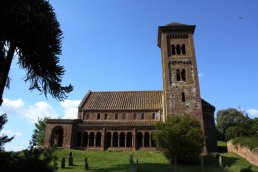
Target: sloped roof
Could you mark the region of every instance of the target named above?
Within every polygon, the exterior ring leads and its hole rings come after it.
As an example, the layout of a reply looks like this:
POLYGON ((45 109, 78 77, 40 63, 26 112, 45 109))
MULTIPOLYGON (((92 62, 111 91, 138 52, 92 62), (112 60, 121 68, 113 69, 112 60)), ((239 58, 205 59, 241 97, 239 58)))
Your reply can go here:
POLYGON ((162 101, 162 91, 125 91, 103 92, 92 92, 90 91, 84 98, 78 108, 82 108, 86 110, 157 110, 161 109, 162 101))
MULTIPOLYGON (((113 91, 95 92, 89 91, 83 99, 78 107, 87 110, 157 110, 161 109, 162 103, 162 97, 163 91, 113 91)), ((209 107, 215 108, 215 107, 203 99, 201 99, 202 103, 202 105, 207 106, 211 106, 209 107)))

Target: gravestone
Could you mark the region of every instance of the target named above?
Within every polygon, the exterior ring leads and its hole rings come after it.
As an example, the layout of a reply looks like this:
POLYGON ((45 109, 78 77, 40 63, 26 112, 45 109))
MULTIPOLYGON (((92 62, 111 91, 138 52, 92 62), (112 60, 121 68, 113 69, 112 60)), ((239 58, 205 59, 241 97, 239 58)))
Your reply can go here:
POLYGON ((84 161, 85 161, 85 165, 84 166, 86 172, 89 168, 87 158, 87 156, 84 161))
POLYGON ((130 172, 133 172, 133 163, 134 163, 133 159, 133 155, 131 153, 129 158, 130 166, 130 172))
POLYGON ((222 160, 222 156, 219 156, 219 166, 222 167, 223 165, 222 160))
POLYGON ((65 168, 65 158, 64 156, 61 160, 61 168, 65 168))
POLYGON ((137 157, 137 172, 139 172, 139 162, 137 157))
POLYGON ((72 152, 70 152, 68 158, 68 165, 71 166, 73 165, 73 161, 72 152))

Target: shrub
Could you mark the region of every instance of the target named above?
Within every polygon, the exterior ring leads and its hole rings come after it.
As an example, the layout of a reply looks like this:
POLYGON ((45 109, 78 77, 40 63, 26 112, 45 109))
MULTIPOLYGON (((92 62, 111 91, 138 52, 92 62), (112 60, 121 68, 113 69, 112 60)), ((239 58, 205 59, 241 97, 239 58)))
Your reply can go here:
POLYGON ((154 139, 165 155, 168 160, 172 163, 176 161, 180 163, 188 163, 192 162, 198 158, 202 151, 203 146, 204 142, 204 138, 202 130, 199 121, 193 117, 184 115, 185 116, 175 116, 168 118, 166 122, 161 122, 156 124, 154 134, 154 139))
POLYGON ((232 144, 236 146, 238 144, 242 146, 248 147, 249 149, 258 148, 258 138, 256 137, 237 137, 232 140, 232 144))

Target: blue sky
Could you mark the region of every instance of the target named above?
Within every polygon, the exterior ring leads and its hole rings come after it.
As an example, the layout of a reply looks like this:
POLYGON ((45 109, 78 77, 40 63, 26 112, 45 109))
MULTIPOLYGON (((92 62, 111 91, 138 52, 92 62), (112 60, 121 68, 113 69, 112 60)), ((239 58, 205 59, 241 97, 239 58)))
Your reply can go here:
POLYGON ((36 91, 28 91, 29 84, 22 81, 26 73, 16 65, 17 59, 13 62, 10 73, 11 81, 10 90, 4 90, 4 104, 0 108, 0 113, 7 112, 9 121, 2 132, 9 135, 17 135, 11 143, 6 144, 6 150, 20 150, 27 147, 34 128, 34 123, 39 118, 46 116, 53 118, 76 118, 77 106, 88 90, 98 91, 127 90, 162 90, 161 53, 157 45, 157 31, 159 26, 174 22, 196 25, 195 35, 194 35, 198 69, 200 82, 201 96, 216 107, 216 110, 224 109, 229 107, 245 109, 251 117, 258 117, 258 93, 257 89, 258 77, 257 67, 258 63, 258 15, 257 11, 258 1, 254 0, 218 0, 214 1, 200 0, 143 0, 139 1, 135 0, 65 0, 59 1, 49 0, 54 8, 64 34, 62 52, 60 63, 67 69, 62 83, 74 85, 74 90, 65 102, 59 102, 48 95, 47 99, 36 91))

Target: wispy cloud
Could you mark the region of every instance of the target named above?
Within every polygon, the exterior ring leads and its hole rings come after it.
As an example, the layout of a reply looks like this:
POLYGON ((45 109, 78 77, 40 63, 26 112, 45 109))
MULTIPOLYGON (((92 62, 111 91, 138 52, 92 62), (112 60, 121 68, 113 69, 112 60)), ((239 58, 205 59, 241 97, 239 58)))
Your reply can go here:
POLYGON ((64 102, 60 102, 61 110, 62 114, 58 115, 56 111, 51 105, 46 102, 43 101, 37 102, 33 104, 28 104, 21 99, 12 100, 8 99, 4 99, 3 105, 2 106, 0 110, 0 114, 6 113, 9 115, 15 115, 23 117, 31 123, 35 123, 39 119, 41 119, 45 117, 54 118, 58 118, 60 115, 63 118, 69 119, 73 119, 77 117, 77 108, 80 102, 79 100, 65 100, 64 102))
POLYGON ((9 130, 7 130, 3 129, 2 131, 1 129, 0 136, 2 135, 6 135, 10 137, 15 136, 15 138, 22 136, 23 134, 20 132, 9 130))
POLYGON ((80 102, 80 100, 66 100, 60 103, 60 104, 63 109, 64 114, 63 117, 65 119, 76 119, 77 117, 78 106, 80 102))
POLYGON ((258 109, 250 108, 252 109, 247 109, 246 111, 248 114, 250 118, 254 118, 258 117, 258 109))
POLYGON ((202 77, 204 74, 205 73, 198 73, 198 77, 202 77))

